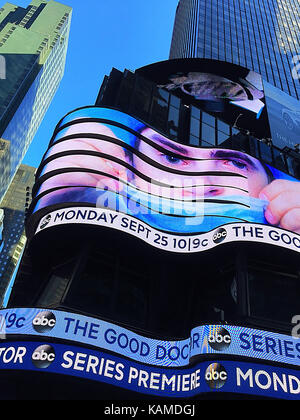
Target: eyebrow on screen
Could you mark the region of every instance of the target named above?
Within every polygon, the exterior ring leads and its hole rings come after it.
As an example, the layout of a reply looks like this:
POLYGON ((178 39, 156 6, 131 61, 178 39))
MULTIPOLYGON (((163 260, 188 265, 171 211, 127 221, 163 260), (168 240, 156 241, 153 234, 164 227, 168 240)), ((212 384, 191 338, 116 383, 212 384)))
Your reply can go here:
POLYGON ((163 138, 159 135, 153 135, 152 139, 163 145, 170 148, 170 149, 183 155, 187 156, 189 155, 189 151, 185 148, 168 140, 163 138))
POLYGON ((253 168, 258 170, 259 168, 255 161, 249 157, 245 154, 237 151, 229 150, 217 150, 212 152, 211 158, 226 159, 238 159, 243 161, 247 163, 253 168))

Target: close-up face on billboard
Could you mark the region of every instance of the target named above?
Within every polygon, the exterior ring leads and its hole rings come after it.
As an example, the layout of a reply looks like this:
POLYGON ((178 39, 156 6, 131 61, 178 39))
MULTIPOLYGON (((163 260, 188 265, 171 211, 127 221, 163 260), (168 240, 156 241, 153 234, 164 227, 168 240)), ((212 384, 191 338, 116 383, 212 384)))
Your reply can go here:
MULTIPOLYGON (((106 209, 127 215, 149 227, 161 232, 173 235, 202 235, 224 225, 251 223, 289 231, 295 234, 300 233, 300 183, 287 175, 240 151, 227 149, 193 147, 174 142, 136 119, 113 109, 91 107, 77 110, 63 119, 51 142, 40 167, 34 193, 32 212, 49 209, 49 214, 54 208, 67 208, 70 215, 71 207, 106 209)), ((80 223, 69 216, 64 223, 80 223)), ((296 247, 300 248, 300 242, 296 234, 296 247)), ((62 221, 62 212, 55 220, 62 221)), ((143 238, 149 239, 149 235, 143 238)))

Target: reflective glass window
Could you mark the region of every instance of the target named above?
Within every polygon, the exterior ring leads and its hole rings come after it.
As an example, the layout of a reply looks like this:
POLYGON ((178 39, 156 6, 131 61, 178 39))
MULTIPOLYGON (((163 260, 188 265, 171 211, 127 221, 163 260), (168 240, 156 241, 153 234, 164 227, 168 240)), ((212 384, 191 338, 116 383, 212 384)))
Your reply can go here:
POLYGON ((204 124, 202 124, 201 129, 201 140, 206 142, 212 145, 215 145, 215 129, 212 127, 208 125, 204 124))
POLYGON ((171 138, 177 138, 178 131, 179 119, 180 114, 179 109, 176 108, 172 106, 169 107, 168 122, 168 133, 171 138))
POLYGON ((212 116, 211 115, 204 112, 202 112, 202 122, 209 125, 213 127, 215 127, 215 123, 216 119, 212 116))
POLYGON ((195 136, 199 136, 200 132, 200 121, 197 119, 192 117, 191 120, 190 129, 190 133, 195 136))
POLYGON ((293 316, 299 313, 299 280, 297 276, 294 276, 289 273, 280 273, 278 270, 274 271, 262 270, 251 268, 248 273, 249 305, 250 316, 268 320, 283 322, 290 324, 293 316))

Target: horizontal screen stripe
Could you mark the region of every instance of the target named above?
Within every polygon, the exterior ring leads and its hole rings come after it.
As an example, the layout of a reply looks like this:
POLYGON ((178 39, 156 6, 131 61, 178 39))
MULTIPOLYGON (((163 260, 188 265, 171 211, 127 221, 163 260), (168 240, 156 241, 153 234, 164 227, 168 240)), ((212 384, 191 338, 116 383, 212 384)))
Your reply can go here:
MULTIPOLYGON (((64 141, 75 138, 80 138, 84 137, 89 138, 103 140, 109 140, 117 144, 123 145, 127 145, 128 149, 132 149, 130 150, 135 151, 137 150, 131 145, 127 143, 123 140, 118 138, 114 138, 103 134, 97 133, 93 133, 79 132, 76 134, 71 134, 60 138, 55 142, 50 144, 48 151, 56 145, 64 141)), ((184 155, 169 150, 164 148, 146 137, 136 132, 134 135, 139 138, 139 140, 143 141, 155 149, 159 151, 168 153, 175 157, 182 158, 184 155)), ((206 159, 202 159, 185 156, 186 160, 195 161, 208 160, 206 159)), ((131 132, 124 127, 124 133, 131 132)), ((112 124, 108 124, 105 126, 113 126, 112 124)), ((189 145, 184 147, 190 147, 189 145)))
MULTIPOLYGON (((43 161, 48 159, 51 156, 48 156, 51 151, 58 145, 73 139, 90 139, 102 141, 111 143, 119 146, 126 149, 132 153, 134 153, 138 156, 145 157, 147 158, 147 156, 121 139, 118 139, 105 135, 93 133, 86 133, 82 132, 84 133, 73 134, 63 137, 48 149, 44 156, 43 161)), ((183 159, 188 161, 199 162, 206 162, 218 160, 224 160, 224 157, 198 158, 194 158, 174 152, 159 146, 155 143, 150 146, 165 154, 179 159, 183 159)), ((224 150, 217 148, 210 148, 213 150, 224 150)), ((88 142, 87 145, 91 145, 88 142)), ((210 150, 208 147, 206 150, 210 150)), ((81 148, 77 150, 82 150, 81 148)), ((228 152, 228 149, 225 150, 228 152)))
MULTIPOLYGON (((45 169, 48 163, 56 160, 62 157, 69 156, 82 156, 86 155, 89 156, 93 156, 103 158, 112 161, 125 167, 133 172, 142 173, 135 169, 132 165, 126 163, 120 159, 114 157, 110 155, 99 152, 85 151, 65 151, 67 152, 62 152, 49 158, 49 161, 45 164, 43 169, 45 169)), ((188 177, 195 176, 210 176, 233 177, 237 177, 247 179, 247 177, 233 172, 219 171, 190 172, 179 171, 172 168, 164 169, 167 168, 157 163, 152 165, 158 169, 162 170, 164 172, 168 172, 173 174, 180 175, 188 177)), ((64 169, 63 167, 58 169, 64 169)))
MULTIPOLYGON (((39 192, 46 182, 59 175, 52 175, 46 178, 40 185, 38 191, 34 191, 34 199, 38 199, 42 197, 45 193, 58 190, 62 188, 89 188, 98 189, 98 187, 96 186, 86 184, 62 185, 54 187, 47 189, 40 193, 39 192)), ((171 197, 165 197, 173 201, 192 202, 215 202, 235 203, 240 204, 246 207, 251 207, 245 204, 233 201, 224 200, 216 199, 203 198, 197 199, 192 198, 190 199, 186 198, 181 200, 177 198, 171 197)), ((216 184, 204 184, 200 186, 192 185, 188 188, 209 187, 217 187, 231 189, 247 193, 249 192, 238 187, 216 184)), ((123 184, 125 188, 130 186, 129 183, 114 176, 110 174, 102 172, 101 174, 106 177, 119 182, 123 184)), ((163 195, 154 194, 151 192, 146 191, 145 193, 157 198, 161 198, 163 195)), ((185 188, 184 186, 172 186, 171 189, 179 191, 185 188)), ((63 174, 68 173, 64 171, 63 174)), ((75 173, 82 173, 79 171, 75 173)), ((96 173, 90 172, 92 174, 96 173)))
MULTIPOLYGON (((175 157, 180 159, 184 157, 185 160, 199 162, 197 161, 216 160, 221 160, 225 157, 213 157, 210 159, 205 159, 190 157, 185 154, 184 151, 200 150, 204 148, 198 147, 194 147, 190 145, 182 144, 169 139, 162 134, 154 130, 154 133, 163 138, 168 140, 170 148, 174 147, 174 150, 169 150, 159 145, 154 141, 135 131, 130 129, 128 127, 121 124, 117 124, 113 121, 108 120, 104 120, 103 124, 107 127, 116 127, 125 133, 125 138, 128 134, 128 133, 132 134, 136 137, 141 141, 143 141, 155 149, 164 153, 175 157), (176 153, 176 148, 184 150, 182 153, 176 153)), ((49 149, 64 140, 77 136, 73 138, 83 138, 81 137, 92 138, 109 139, 113 142, 120 145, 127 144, 126 148, 127 147, 136 152, 136 147, 132 147, 132 145, 121 139, 112 138, 108 136, 95 133, 89 133, 83 132, 77 137, 78 134, 75 134, 61 137, 58 142, 50 145, 49 149)), ((225 154, 228 154, 229 148, 216 147, 212 145, 212 146, 208 148, 206 146, 205 150, 211 150, 224 151, 225 154)), ((235 153, 240 153, 243 155, 248 156, 247 154, 234 149, 232 152, 235 153)), ((79 120, 76 120, 76 124, 83 123, 79 120)), ((101 120, 97 120, 94 122, 103 122, 101 120)), ((86 123, 92 122, 84 120, 85 124, 86 123)), ((258 159, 253 158, 254 162, 258 159)), ((149 128, 146 125, 145 128, 149 128)))
MULTIPOLYGON (((79 172, 86 173, 92 173, 96 175, 102 175, 106 176, 106 172, 94 170, 95 169, 72 167, 66 167, 53 170, 46 173, 37 177, 36 181, 33 188, 33 194, 34 196, 42 184, 48 179, 54 176, 65 173, 79 172)), ((164 183, 160 181, 154 179, 147 176, 143 173, 136 170, 132 165, 126 164, 122 161, 118 162, 113 158, 109 157, 109 159, 119 164, 130 171, 138 177, 144 180, 150 184, 153 184, 162 187, 176 189, 185 188, 180 186, 179 187, 164 183)), ((236 189, 236 190, 248 193, 248 191, 242 188, 229 185, 208 184, 214 186, 219 186, 236 189)), ((192 184, 187 187, 190 188, 204 187, 206 184, 192 184)), ((216 172, 216 175, 223 174, 220 176, 224 177, 228 176, 229 177, 234 176, 227 173, 216 172)), ((121 182, 125 182, 123 181, 117 177, 111 175, 109 176, 121 182)), ((214 174, 215 172, 208 172, 205 174, 214 174)), ((65 157, 64 153, 61 157, 65 157)))
MULTIPOLYGON (((170 213, 166 213, 162 211, 159 211, 154 208, 141 203, 138 201, 130 197, 130 202, 138 204, 139 208, 146 209, 152 213, 164 215, 172 217, 186 218, 190 219, 195 217, 195 215, 186 215, 170 213)), ((59 203, 63 204, 69 202, 80 204, 88 203, 91 204, 97 204, 97 208, 110 209, 112 208, 108 206, 102 206, 98 203, 86 200, 87 201, 83 201, 82 198, 77 201, 68 201, 67 198, 62 198, 58 195, 56 203, 55 200, 51 203, 46 205, 46 207, 54 205, 59 203)), ((231 201, 219 200, 210 200, 208 199, 200 201, 203 203, 214 203, 224 205, 236 205, 248 208, 251 208, 243 203, 231 201)), ((70 187, 62 187, 58 189, 48 192, 43 193, 42 198, 46 198, 49 193, 50 197, 52 193, 59 191, 64 191, 71 192, 72 188, 76 189, 77 187, 74 186, 70 187)), ((215 217, 233 219, 229 216, 217 215, 205 213, 197 213, 196 217, 215 217)), ((184 205, 184 201, 178 200, 169 199, 170 204, 178 202, 184 205)), ((238 220, 243 222, 247 222, 247 220, 238 217, 234 217, 235 220, 238 220)), ((118 210, 123 214, 128 214, 132 215, 128 208, 128 213, 124 211, 118 210)), ((119 193, 118 195, 116 192, 116 196, 121 196, 127 198, 124 194, 119 193)), ((38 206, 38 202, 41 198, 37 199, 36 197, 36 202, 35 207, 38 206)), ((143 214, 143 209, 139 212, 143 214)), ((91 188, 89 187, 83 187, 86 188, 91 188)), ((75 195, 77 192, 75 190, 75 195)), ((80 194, 80 192, 77 193, 80 194)))
MULTIPOLYGON (((159 169, 165 172, 173 173, 178 175, 195 176, 232 176, 247 179, 247 176, 233 172, 214 171, 198 172, 181 171, 167 166, 162 165, 151 159, 142 153, 135 149, 131 148, 134 155, 138 157, 150 165, 159 169)), ((40 174, 48 163, 61 157, 73 155, 87 155, 104 158, 113 161, 122 165, 129 168, 133 166, 122 160, 101 152, 86 150, 79 149, 77 150, 68 150, 54 154, 42 161, 38 171, 37 176, 40 174)), ((219 160, 221 161, 225 159, 220 158, 218 159, 204 159, 200 161, 214 161, 219 160)), ((165 153, 166 155, 173 156, 170 152, 169 153, 165 153)), ((180 156, 182 160, 185 160, 184 156, 180 156)))

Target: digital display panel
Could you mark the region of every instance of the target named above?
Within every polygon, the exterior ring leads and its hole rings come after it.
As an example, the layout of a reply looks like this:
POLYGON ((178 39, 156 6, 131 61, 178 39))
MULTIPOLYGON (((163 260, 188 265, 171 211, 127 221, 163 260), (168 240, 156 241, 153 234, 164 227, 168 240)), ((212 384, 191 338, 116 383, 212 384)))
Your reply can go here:
POLYGON ((300 251, 300 183, 295 179, 240 151, 220 148, 203 148, 184 145, 171 140, 135 118, 116 110, 96 107, 87 107, 73 112, 63 119, 53 137, 39 169, 35 187, 32 211, 35 215, 42 210, 50 210, 37 227, 37 232, 58 224, 76 223, 105 225, 128 232, 153 245, 169 251, 184 252, 196 252, 227 241, 246 240, 261 241, 300 251), (246 234, 245 226, 253 230, 254 234, 246 234), (226 225, 226 232, 218 229, 226 225))
POLYGON ((55 342, 21 341, 6 342, 1 343, 0 352, 0 370, 3 372, 12 370, 16 372, 43 372, 43 375, 54 374, 80 378, 114 386, 143 394, 168 398, 187 398, 213 392, 246 394, 289 400, 299 400, 300 390, 300 371, 296 369, 247 362, 215 359, 202 361, 198 361, 192 367, 184 368, 170 368, 144 365, 130 360, 95 349, 55 342))
POLYGON ((203 325, 193 328, 187 338, 183 339, 166 340, 151 338, 144 336, 112 323, 95 318, 84 316, 79 314, 49 309, 29 308, 12 308, 0 311, 0 334, 3 339, 8 339, 14 335, 23 336, 48 337, 52 339, 58 339, 90 346, 120 355, 132 360, 148 365, 171 367, 185 367, 193 364, 195 358, 210 355, 222 355, 243 357, 268 361, 272 363, 281 363, 300 368, 300 337, 292 336, 240 326, 228 325, 203 325))
POLYGON ((194 104, 219 118, 232 126, 243 129, 260 138, 268 138, 270 134, 262 76, 249 69, 230 63, 205 59, 177 59, 157 63, 138 69, 137 73, 157 84, 158 87, 163 88, 181 98, 187 103, 194 104))
POLYGON ((139 74, 157 84, 158 87, 163 88, 183 99, 185 103, 191 103, 196 105, 231 125, 259 138, 272 140, 272 144, 280 149, 287 147, 293 148, 299 144, 300 126, 300 102, 296 99, 264 80, 260 74, 246 68, 233 64, 221 61, 205 59, 175 59, 152 64, 136 70, 139 74))
POLYGON ((297 145, 299 145, 300 140, 300 101, 290 96, 284 92, 265 81, 264 82, 264 88, 271 130, 273 144, 279 148, 289 147, 293 149, 297 145))

